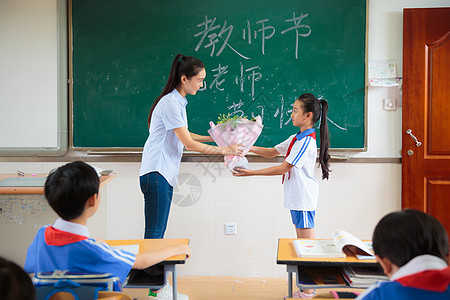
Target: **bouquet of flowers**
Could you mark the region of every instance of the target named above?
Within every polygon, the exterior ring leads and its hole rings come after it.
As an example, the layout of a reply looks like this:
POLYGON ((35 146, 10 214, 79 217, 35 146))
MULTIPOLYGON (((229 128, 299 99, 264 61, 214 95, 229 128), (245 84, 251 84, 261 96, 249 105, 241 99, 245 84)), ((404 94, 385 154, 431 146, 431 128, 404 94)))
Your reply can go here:
MULTIPOLYGON (((243 153, 245 156, 254 144, 259 136, 263 128, 261 116, 258 116, 249 120, 245 117, 241 117, 235 116, 231 118, 229 114, 219 116, 219 120, 216 124, 210 122, 211 127, 208 132, 218 146, 225 147, 235 144, 240 144, 244 145, 243 149, 243 153)), ((245 157, 235 156, 225 156, 225 165, 232 173, 235 168, 249 169, 248 161, 245 157)))

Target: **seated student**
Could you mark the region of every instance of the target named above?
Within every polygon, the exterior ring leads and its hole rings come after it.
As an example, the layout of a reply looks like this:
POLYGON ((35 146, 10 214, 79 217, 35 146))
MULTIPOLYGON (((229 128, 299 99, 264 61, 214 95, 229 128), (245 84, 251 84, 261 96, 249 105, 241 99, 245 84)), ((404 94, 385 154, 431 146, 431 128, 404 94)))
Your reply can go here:
MULTIPOLYGON (((60 218, 51 226, 44 226, 38 232, 34 240, 28 249, 25 265, 25 271, 31 273, 59 270, 69 270, 73 272, 98 273, 110 273, 120 278, 122 284, 132 268, 143 269, 156 264, 172 256, 185 254, 189 256, 191 252, 188 246, 181 244, 150 252, 135 254, 111 248, 105 243, 96 241, 89 237, 89 231, 86 225, 89 218, 96 213, 99 203, 99 179, 96 171, 89 165, 79 160, 65 165, 50 173, 46 180, 44 190, 47 201, 60 218)), ((179 294, 180 299, 188 299, 185 295, 179 294)))
POLYGON ((450 299, 450 284, 449 247, 448 235, 442 224, 432 216, 420 211, 408 209, 400 212, 391 213, 382 218, 375 228, 373 236, 373 247, 377 260, 391 281, 379 283, 370 288, 357 298, 366 300, 379 299, 437 299, 450 299))
POLYGON ((0 294, 2 300, 34 300, 36 293, 31 279, 27 273, 19 266, 13 262, 0 257, 0 294))

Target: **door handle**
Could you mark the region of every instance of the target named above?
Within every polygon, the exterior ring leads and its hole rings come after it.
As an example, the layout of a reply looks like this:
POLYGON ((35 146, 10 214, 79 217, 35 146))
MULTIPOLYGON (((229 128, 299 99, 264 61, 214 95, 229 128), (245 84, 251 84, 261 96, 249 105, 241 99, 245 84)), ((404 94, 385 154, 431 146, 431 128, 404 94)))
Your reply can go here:
POLYGON ((415 141, 416 145, 416 147, 419 147, 423 144, 412 134, 412 130, 411 129, 407 129, 409 130, 406 130, 406 134, 410 135, 413 140, 415 141))

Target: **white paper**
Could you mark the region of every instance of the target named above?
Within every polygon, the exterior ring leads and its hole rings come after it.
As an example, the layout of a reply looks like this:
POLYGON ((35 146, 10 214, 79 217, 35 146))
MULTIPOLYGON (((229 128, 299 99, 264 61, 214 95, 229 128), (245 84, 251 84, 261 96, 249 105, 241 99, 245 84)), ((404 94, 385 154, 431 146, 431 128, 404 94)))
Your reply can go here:
POLYGON ((391 87, 401 85, 397 77, 396 70, 396 61, 392 60, 373 60, 369 62, 368 66, 369 80, 369 84, 372 86, 391 87))
POLYGON ((396 70, 396 62, 392 60, 371 60, 373 61, 369 61, 369 79, 373 79, 378 78, 378 79, 393 78, 397 77, 396 70))
POLYGON ((333 240, 306 240, 303 239, 299 240, 294 240, 293 242, 295 250, 296 250, 297 256, 302 257, 310 258, 311 257, 327 257, 334 258, 345 257, 346 255, 338 248, 333 240))
POLYGON ((390 78, 380 79, 376 78, 374 79, 370 79, 369 82, 370 85, 373 86, 389 87, 398 86, 400 85, 399 81, 395 78, 390 78))

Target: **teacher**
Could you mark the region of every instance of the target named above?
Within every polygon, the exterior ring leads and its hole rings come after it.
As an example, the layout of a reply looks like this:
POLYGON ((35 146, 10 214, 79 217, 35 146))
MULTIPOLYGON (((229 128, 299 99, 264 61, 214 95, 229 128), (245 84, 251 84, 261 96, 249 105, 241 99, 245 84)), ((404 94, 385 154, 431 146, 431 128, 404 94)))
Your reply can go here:
POLYGON ((242 145, 234 145, 227 147, 219 147, 201 143, 214 141, 210 136, 202 136, 189 132, 186 111, 187 100, 186 94, 195 95, 203 85, 203 81, 206 75, 204 64, 199 59, 189 56, 178 54, 173 61, 169 76, 168 81, 160 96, 156 100, 151 108, 148 119, 149 131, 149 136, 144 146, 140 172, 140 185, 145 201, 145 227, 144 238, 163 238, 167 225, 173 193, 173 187, 177 185, 178 174, 184 146, 187 150, 208 154, 233 155, 242 155, 242 145))

